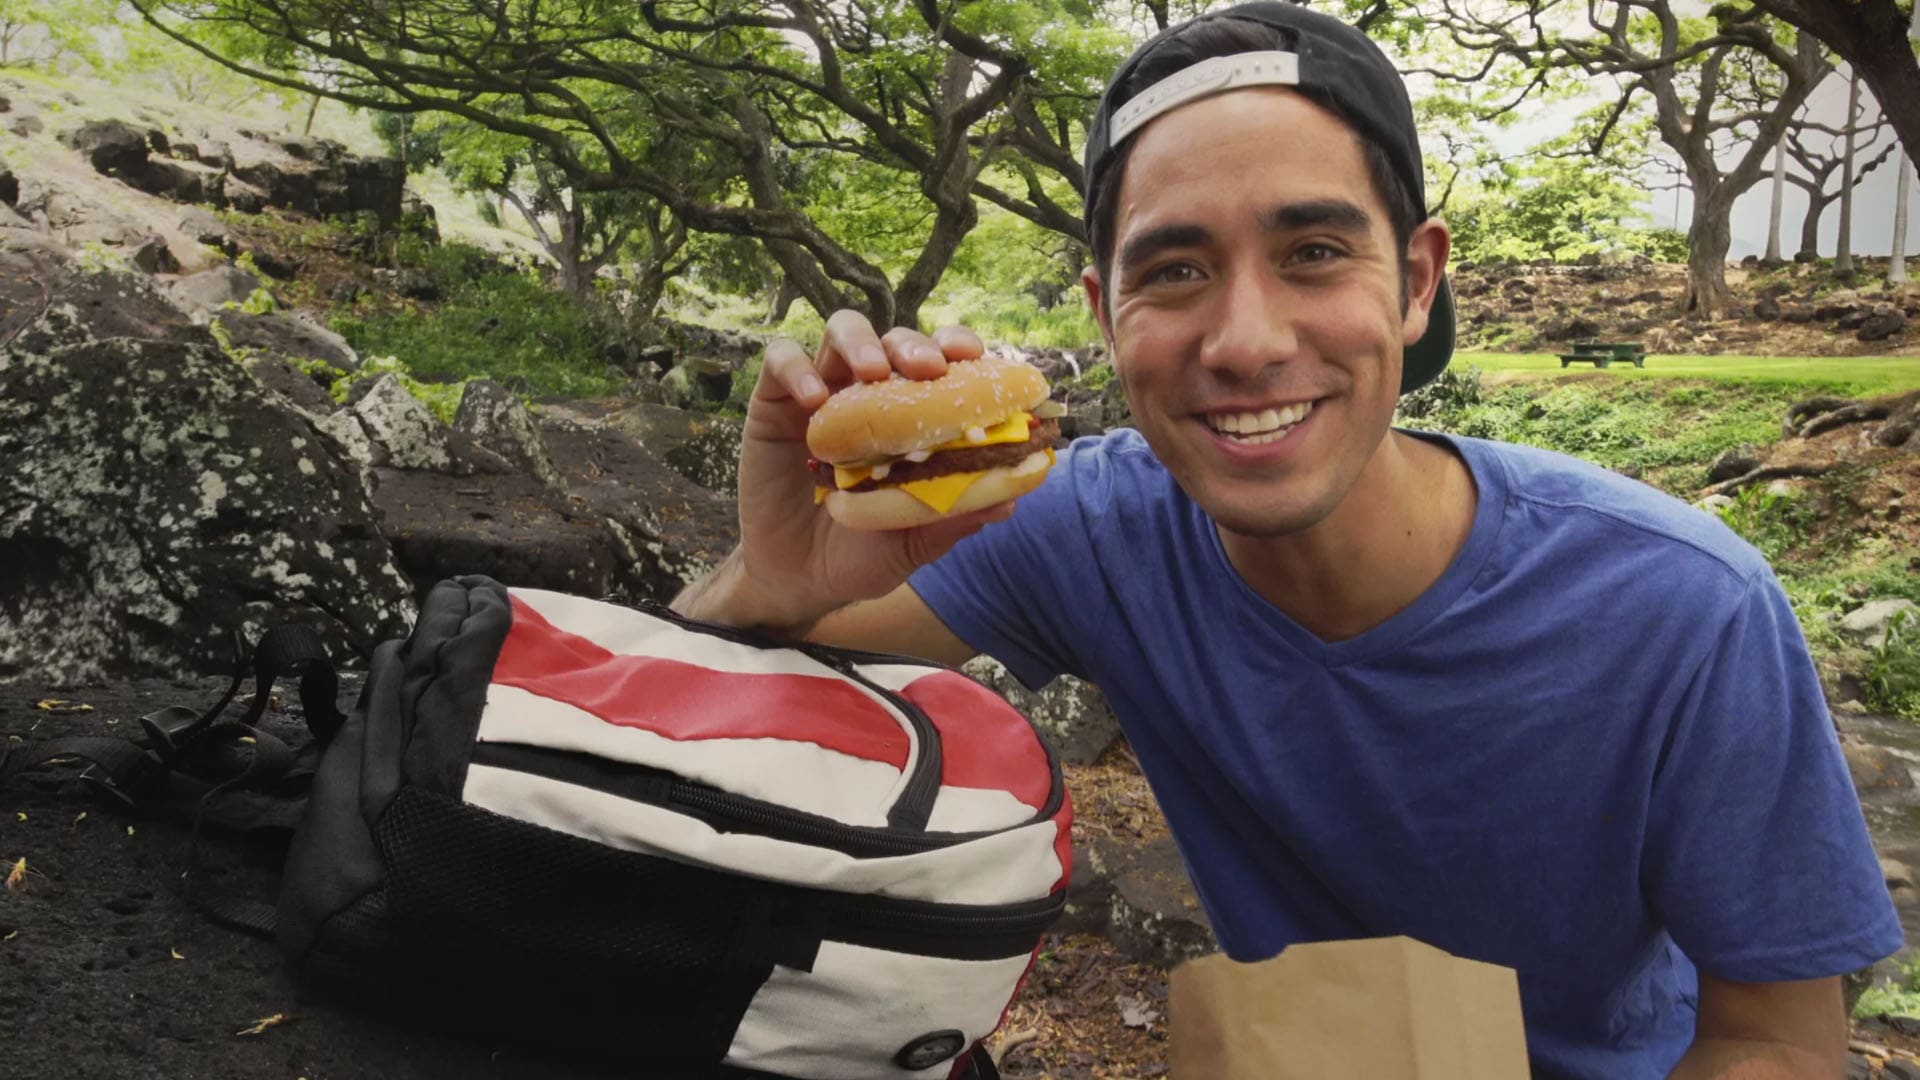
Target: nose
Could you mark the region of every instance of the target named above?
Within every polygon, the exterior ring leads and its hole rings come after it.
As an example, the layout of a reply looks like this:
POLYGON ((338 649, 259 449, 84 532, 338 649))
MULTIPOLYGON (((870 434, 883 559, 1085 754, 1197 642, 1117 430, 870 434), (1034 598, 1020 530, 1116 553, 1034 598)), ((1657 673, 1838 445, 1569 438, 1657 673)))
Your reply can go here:
POLYGON ((1300 348, 1296 322, 1301 313, 1297 299, 1290 296, 1269 265, 1234 265, 1220 292, 1209 330, 1203 340, 1200 355, 1201 365, 1228 377, 1253 378, 1270 365, 1286 362, 1296 356, 1300 348))

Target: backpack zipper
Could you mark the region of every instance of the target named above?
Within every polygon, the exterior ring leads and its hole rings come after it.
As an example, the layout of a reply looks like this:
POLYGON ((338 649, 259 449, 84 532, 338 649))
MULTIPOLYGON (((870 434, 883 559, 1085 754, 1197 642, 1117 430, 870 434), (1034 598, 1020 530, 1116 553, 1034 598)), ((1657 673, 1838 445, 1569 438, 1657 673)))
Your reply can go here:
POLYGON ((935 833, 853 825, 688 780, 666 770, 611 760, 588 753, 509 743, 482 742, 474 744, 471 762, 570 783, 635 801, 681 810, 725 832, 736 832, 828 848, 858 858, 877 858, 922 853, 992 836, 1000 832, 935 833))

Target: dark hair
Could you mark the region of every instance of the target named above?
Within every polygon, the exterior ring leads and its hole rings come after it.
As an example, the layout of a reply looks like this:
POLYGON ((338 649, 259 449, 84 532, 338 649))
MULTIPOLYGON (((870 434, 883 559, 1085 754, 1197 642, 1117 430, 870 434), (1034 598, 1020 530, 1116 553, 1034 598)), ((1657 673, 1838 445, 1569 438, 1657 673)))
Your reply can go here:
MULTIPOLYGON (((1115 98, 1122 103, 1165 78, 1203 60, 1245 52, 1296 47, 1293 33, 1259 22, 1231 17, 1199 20, 1144 55, 1118 88, 1124 95, 1115 98)), ((1413 232, 1428 216, 1393 166, 1387 151, 1348 116, 1331 96, 1312 87, 1300 87, 1297 92, 1342 119, 1359 140, 1371 183, 1386 209, 1402 269, 1404 307, 1406 248, 1413 232)), ((1133 134, 1114 149, 1111 163, 1100 172, 1089 195, 1089 239, 1102 284, 1103 305, 1111 294, 1110 270, 1115 238, 1113 232, 1117 201, 1137 134, 1133 134)))

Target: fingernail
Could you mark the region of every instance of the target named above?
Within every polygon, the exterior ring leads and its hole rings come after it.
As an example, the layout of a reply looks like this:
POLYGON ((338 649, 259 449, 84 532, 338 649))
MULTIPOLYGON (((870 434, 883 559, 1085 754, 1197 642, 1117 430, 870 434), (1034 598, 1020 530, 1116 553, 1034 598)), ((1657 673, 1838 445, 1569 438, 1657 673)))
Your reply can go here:
POLYGON ((802 397, 813 398, 824 396, 828 391, 822 380, 815 375, 809 374, 803 376, 800 381, 799 392, 802 397))
POLYGON ((865 364, 883 366, 887 365, 887 360, 883 349, 876 345, 871 345, 861 349, 861 361, 865 364))
POLYGON ((939 348, 929 345, 921 345, 914 348, 914 359, 921 361, 928 362, 944 359, 944 354, 939 348))

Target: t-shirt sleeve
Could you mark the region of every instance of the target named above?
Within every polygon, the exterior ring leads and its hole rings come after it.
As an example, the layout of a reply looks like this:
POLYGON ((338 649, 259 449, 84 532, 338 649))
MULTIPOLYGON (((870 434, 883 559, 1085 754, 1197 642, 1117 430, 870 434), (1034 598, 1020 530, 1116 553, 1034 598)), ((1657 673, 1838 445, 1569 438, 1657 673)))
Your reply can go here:
POLYGON ((1901 948, 1904 936, 1867 831, 1860 804, 1798 624, 1778 582, 1764 572, 1753 577, 1725 625, 1699 627, 1715 641, 1683 698, 1654 780, 1643 869, 1645 894, 1678 945, 1703 972, 1729 981, 1758 982, 1817 978, 1861 969, 1901 948))
POLYGON ((1080 439, 1066 448, 1041 488, 1021 498, 1010 520, 986 527, 910 578, 911 586, 945 624, 967 644, 1001 662, 1024 684, 1036 690, 1061 674, 1086 675, 1074 650, 1090 608, 1103 594, 1092 570, 1088 507, 1103 504, 1111 481, 1100 439, 1080 439))

